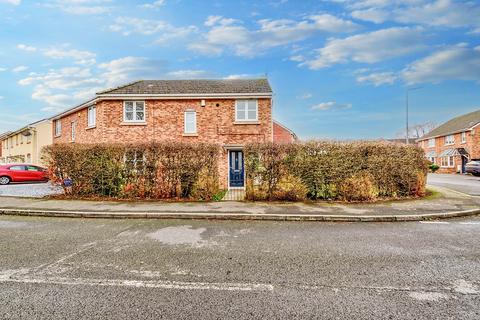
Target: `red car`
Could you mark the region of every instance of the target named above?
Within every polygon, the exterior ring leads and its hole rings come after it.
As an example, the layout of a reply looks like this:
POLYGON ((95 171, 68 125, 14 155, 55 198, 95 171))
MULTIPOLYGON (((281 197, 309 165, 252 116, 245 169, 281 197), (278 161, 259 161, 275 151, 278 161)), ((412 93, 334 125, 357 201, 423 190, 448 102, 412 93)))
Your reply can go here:
POLYGON ((44 181, 48 180, 46 172, 46 169, 42 168, 38 166, 25 164, 12 164, 8 165, 0 165, 0 185, 6 185, 11 182, 44 181))

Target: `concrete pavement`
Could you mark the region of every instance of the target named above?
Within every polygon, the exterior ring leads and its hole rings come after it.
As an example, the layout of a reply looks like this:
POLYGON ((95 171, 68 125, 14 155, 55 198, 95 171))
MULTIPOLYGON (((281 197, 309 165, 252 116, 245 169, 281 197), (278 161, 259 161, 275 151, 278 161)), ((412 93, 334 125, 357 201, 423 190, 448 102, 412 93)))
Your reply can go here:
POLYGON ((480 218, 391 224, 303 223, 238 221, 126 220, 96 220, 0 216, 0 319, 230 319, 298 319, 311 318, 334 319, 475 319, 480 318, 480 218))
POLYGON ((196 219, 236 219, 334 221, 405 221, 435 219, 472 215, 480 213, 480 199, 437 187, 437 194, 423 199, 369 203, 341 203, 319 202, 297 203, 245 202, 179 202, 137 201, 133 202, 119 201, 93 201, 37 199, 6 197, 0 197, 0 214, 51 216, 64 217, 111 218, 167 218, 196 219))

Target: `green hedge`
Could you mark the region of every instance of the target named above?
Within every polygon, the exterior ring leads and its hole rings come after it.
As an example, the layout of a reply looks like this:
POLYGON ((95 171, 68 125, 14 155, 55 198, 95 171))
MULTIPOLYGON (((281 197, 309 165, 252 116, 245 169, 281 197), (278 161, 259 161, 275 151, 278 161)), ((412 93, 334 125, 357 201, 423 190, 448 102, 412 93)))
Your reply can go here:
POLYGON ((266 143, 262 144, 248 144, 245 149, 245 166, 247 178, 247 198, 251 200, 284 200, 325 199, 355 201, 366 201, 381 198, 421 196, 425 193, 427 166, 423 150, 417 147, 383 142, 327 142, 314 141, 305 143, 287 144, 266 143))
POLYGON ((52 179, 60 182, 70 178, 74 185, 66 190, 71 196, 90 197, 106 197, 131 199, 135 198, 154 199, 176 199, 183 198, 201 200, 210 200, 219 192, 218 171, 219 146, 212 144, 191 144, 172 142, 142 144, 56 144, 46 147, 43 151, 43 157, 47 164, 52 179))

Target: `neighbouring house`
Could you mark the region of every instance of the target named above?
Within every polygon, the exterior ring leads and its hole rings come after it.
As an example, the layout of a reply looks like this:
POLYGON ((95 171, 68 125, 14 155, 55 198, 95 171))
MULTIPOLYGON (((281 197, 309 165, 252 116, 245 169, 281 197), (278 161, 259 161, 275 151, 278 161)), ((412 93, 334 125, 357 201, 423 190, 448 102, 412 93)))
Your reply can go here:
POLYGON ((468 161, 480 159, 480 110, 478 110, 452 119, 441 125, 417 140, 418 145, 424 149, 427 158, 432 162, 440 166, 439 172, 450 173, 460 172, 465 173, 465 165, 468 161))
POLYGON ((53 143, 73 143, 124 142, 135 143, 168 141, 217 143, 222 146, 222 157, 219 166, 220 180, 223 187, 234 188, 244 188, 245 180, 242 148, 245 144, 251 142, 294 141, 297 136, 290 130, 272 120, 272 92, 268 79, 237 79, 233 80, 148 80, 138 81, 112 89, 100 92, 92 99, 53 117, 53 143))
POLYGON ((277 121, 273 120, 273 140, 274 142, 283 143, 290 143, 294 142, 298 140, 298 138, 295 133, 285 126, 277 121))
POLYGON ((10 134, 10 132, 7 132, 0 134, 0 164, 2 164, 4 163, 4 159, 2 155, 3 155, 3 146, 5 137, 9 135, 7 134, 10 134))
POLYGON ((43 165, 41 158, 41 152, 43 147, 52 144, 52 121, 45 119, 30 124, 15 131, 3 135, 1 139, 1 150, 0 163, 25 163, 39 165, 43 165))

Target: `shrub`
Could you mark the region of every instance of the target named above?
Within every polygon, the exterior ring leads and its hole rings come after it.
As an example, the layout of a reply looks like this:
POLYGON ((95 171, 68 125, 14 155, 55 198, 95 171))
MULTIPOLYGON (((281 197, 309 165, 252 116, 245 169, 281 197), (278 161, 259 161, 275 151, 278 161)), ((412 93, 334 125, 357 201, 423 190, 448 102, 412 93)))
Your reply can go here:
POLYGON ((339 197, 344 200, 349 201, 369 201, 373 200, 377 197, 378 193, 376 185, 375 185, 373 176, 367 172, 360 172, 345 180, 340 184, 339 191, 339 197))
POLYGON ((137 198, 165 199, 172 198, 181 198, 205 200, 209 200, 219 191, 218 170, 219 146, 211 144, 191 144, 167 142, 148 144, 57 144, 46 147, 43 151, 44 159, 47 163, 52 180, 59 182, 67 178, 72 179, 73 183, 70 194, 74 196, 90 197, 137 198))
POLYGON ((273 198, 276 200, 293 201, 302 201, 306 199, 308 191, 307 187, 303 183, 299 178, 290 174, 281 178, 278 182, 277 187, 273 194, 273 198))
POLYGON ((435 173, 440 167, 436 164, 433 163, 429 164, 428 169, 429 167, 430 172, 435 173))
POLYGON ((269 199, 274 199, 282 195, 280 182, 283 177, 292 177, 296 179, 306 188, 306 198, 315 199, 371 200, 384 197, 404 197, 421 195, 425 187, 426 169, 423 151, 418 147, 384 142, 340 142, 310 141, 310 142, 285 145, 271 143, 247 145, 245 149, 247 186, 247 198, 252 200, 269 199))

